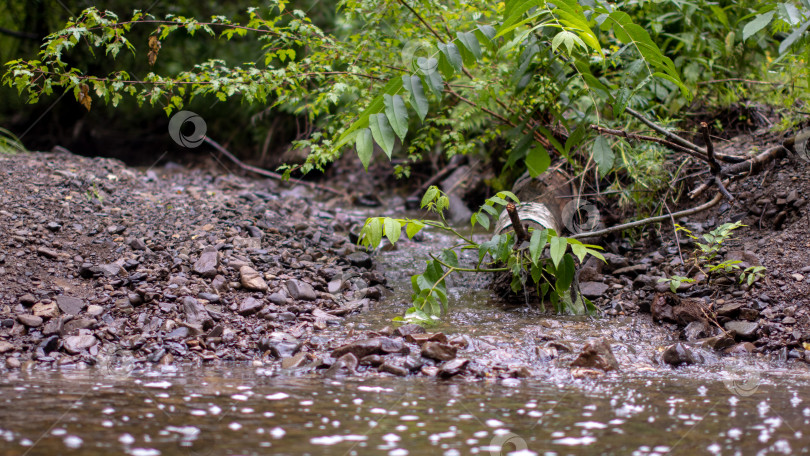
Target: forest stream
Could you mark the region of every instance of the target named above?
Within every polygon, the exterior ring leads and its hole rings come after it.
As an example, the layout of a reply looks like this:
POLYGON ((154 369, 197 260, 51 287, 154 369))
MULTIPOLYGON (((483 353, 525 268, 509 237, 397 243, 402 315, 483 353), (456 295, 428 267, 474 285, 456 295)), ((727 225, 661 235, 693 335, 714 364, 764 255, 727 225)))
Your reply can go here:
MULTIPOLYGON (((449 285, 450 313, 433 331, 465 334, 470 343, 463 355, 468 358, 486 358, 489 362, 529 364, 534 375, 529 378, 492 378, 480 380, 351 375, 330 377, 294 369, 276 370, 254 362, 230 362, 210 366, 114 365, 78 368, 35 368, 8 372, 0 381, 0 455, 50 454, 211 455, 217 454, 342 455, 421 455, 714 454, 789 454, 806 452, 810 419, 810 372, 804 363, 791 364, 765 357, 720 357, 704 351, 704 364, 674 368, 657 361, 664 346, 673 342, 668 332, 651 322, 649 315, 615 318, 551 317, 525 307, 504 308, 496 297, 470 280, 449 285), (596 337, 608 339, 621 369, 596 378, 575 378, 556 353, 596 337)), ((393 292, 370 310, 348 318, 343 327, 331 327, 325 332, 379 328, 401 313, 410 289, 409 275, 419 268, 426 253, 449 240, 433 233, 415 248, 379 253, 393 292)))

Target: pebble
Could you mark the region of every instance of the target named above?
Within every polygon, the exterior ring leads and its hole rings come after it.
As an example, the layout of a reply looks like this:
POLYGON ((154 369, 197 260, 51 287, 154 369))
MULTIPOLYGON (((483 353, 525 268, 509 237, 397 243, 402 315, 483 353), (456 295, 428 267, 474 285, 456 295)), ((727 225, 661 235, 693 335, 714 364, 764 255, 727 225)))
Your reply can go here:
POLYGON ((9 357, 7 358, 6 359, 6 364, 9 369, 17 369, 21 367, 21 363, 18 358, 13 357, 9 357))
POLYGON ((36 304, 32 307, 32 311, 34 315, 40 317, 44 319, 49 319, 54 318, 59 316, 59 309, 56 303, 50 302, 52 303, 40 303, 36 304))
POLYGON ((590 299, 597 298, 604 296, 607 291, 610 287, 604 283, 598 282, 581 282, 580 285, 580 290, 583 296, 590 299))
POLYGON ((300 300, 311 301, 316 299, 317 295, 311 285, 305 282, 295 279, 291 279, 286 282, 287 289, 291 297, 296 300, 300 300))
POLYGON ((20 314, 16 316, 20 323, 28 327, 38 327, 42 325, 43 319, 40 317, 28 314, 20 314))
POLYGON ((441 361, 448 361, 456 358, 457 351, 457 347, 447 344, 439 342, 426 342, 422 347, 421 352, 422 356, 441 361))
POLYGON ((603 339, 598 339, 589 342, 586 344, 576 359, 572 362, 571 367, 578 367, 598 369, 605 371, 615 370, 619 370, 619 365, 615 357, 607 340, 603 339))
POLYGON ((3 354, 8 352, 14 350, 14 346, 11 344, 5 341, 0 341, 0 354, 3 354))
POLYGON ((206 247, 200 255, 200 256, 193 266, 193 272, 207 278, 214 278, 217 274, 217 268, 219 264, 219 256, 215 247, 206 247))
POLYGON ((662 360, 666 363, 673 366, 688 365, 699 363, 699 358, 695 356, 687 346, 681 343, 677 343, 667 347, 662 354, 662 360))
POLYGON ((66 352, 70 354, 78 354, 85 350, 86 350, 93 346, 97 343, 97 339, 91 335, 80 335, 76 336, 64 337, 63 346, 66 352))
POLYGON ((254 269, 249 266, 242 266, 240 269, 240 281, 243 287, 249 290, 264 292, 268 290, 268 285, 261 275, 254 269))
POLYGON ((259 311, 263 308, 265 304, 263 301, 256 299, 252 297, 248 297, 241 302, 239 306, 238 313, 244 316, 251 315, 259 311))
POLYGON ((79 298, 61 295, 61 296, 56 297, 56 302, 59 308, 64 314, 71 315, 78 315, 84 308, 86 304, 83 300, 79 298))
POLYGON ((733 331, 737 337, 745 339, 753 339, 759 326, 757 322, 741 321, 729 321, 724 326, 727 331, 733 331))

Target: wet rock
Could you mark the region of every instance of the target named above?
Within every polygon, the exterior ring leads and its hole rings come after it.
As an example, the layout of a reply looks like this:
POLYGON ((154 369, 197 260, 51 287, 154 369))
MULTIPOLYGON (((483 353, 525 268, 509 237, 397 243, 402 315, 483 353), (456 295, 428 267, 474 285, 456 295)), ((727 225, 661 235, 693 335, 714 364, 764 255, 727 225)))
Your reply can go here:
POLYGON ((331 357, 338 358, 348 353, 353 354, 356 358, 360 359, 366 356, 374 354, 397 353, 402 351, 406 348, 401 340, 384 337, 376 337, 347 344, 337 348, 331 353, 331 357))
POLYGON ((426 330, 422 327, 418 325, 414 324, 406 324, 399 327, 394 330, 394 335, 397 336, 404 337, 408 335, 417 334, 421 334, 426 333, 426 330))
POLYGON ((97 343, 97 339, 91 335, 80 335, 74 336, 65 337, 63 343, 63 347, 68 354, 78 354, 88 349, 97 343))
POLYGON ((38 356, 46 356, 52 352, 58 349, 60 345, 59 336, 54 335, 43 340, 38 346, 36 351, 38 356))
POLYGON ((46 229, 52 232, 58 232, 62 227, 62 225, 56 222, 52 221, 48 222, 45 226, 46 229))
POLYGON ((409 374, 409 370, 407 368, 389 363, 386 362, 379 366, 378 370, 381 372, 384 372, 403 377, 407 376, 409 374))
POLYGON ((193 272, 207 278, 214 278, 217 274, 217 268, 219 264, 219 259, 216 247, 209 246, 205 248, 198 259, 193 266, 193 272))
POLYGON ((421 334, 410 334, 405 336, 405 340, 410 343, 414 343, 420 345, 420 346, 427 342, 436 342, 447 343, 448 339, 445 334, 441 333, 425 333, 421 334))
POLYGON ((305 282, 295 279, 291 279, 286 282, 287 289, 291 297, 295 300, 300 300, 311 301, 317 299, 317 295, 311 285, 305 282))
POLYGON ((332 366, 327 369, 324 375, 328 377, 334 376, 340 373, 351 373, 355 372, 358 362, 357 357, 351 353, 347 353, 342 356, 336 360, 332 366))
POLYGON ((751 321, 755 321, 759 319, 760 313, 758 310, 749 308, 741 308, 739 314, 740 319, 751 321))
POLYGON ((17 369, 21 367, 21 362, 16 358, 12 357, 8 357, 7 359, 6 357, 6 366, 10 369, 17 369))
POLYGON ((688 324, 683 330, 683 338, 690 342, 698 341, 696 340, 710 336, 708 324, 702 321, 693 321, 688 324))
POLYGON ((744 304, 740 302, 736 302, 730 303, 724 305, 717 310, 717 316, 732 318, 736 317, 740 310, 744 304))
POLYGON ((598 282, 580 282, 580 290, 582 294, 587 298, 593 299, 604 296, 607 291, 610 287, 604 283, 598 282))
POLYGON ((740 321, 729 321, 724 326, 727 331, 733 332, 738 338, 751 340, 756 337, 756 332, 759 327, 758 322, 740 321))
POLYGON ((329 293, 334 294, 338 293, 343 287, 345 282, 341 279, 335 279, 331 281, 327 284, 327 289, 329 293))
POLYGON ((268 337, 262 339, 259 344, 259 348, 264 352, 268 351, 276 358, 281 359, 294 356, 302 348, 302 343, 290 335, 285 333, 278 332, 272 334, 268 337))
POLYGON ((757 348, 750 342, 741 342, 743 343, 736 344, 724 350, 724 353, 734 355, 745 354, 749 354, 753 352, 757 348))
POLYGON ((249 290, 264 292, 268 290, 268 286, 261 274, 249 266, 242 266, 240 269, 240 280, 243 287, 249 290))
POLYGON ((613 354, 609 344, 605 339, 599 339, 588 342, 575 360, 572 362, 571 367, 578 367, 599 369, 604 371, 619 370, 619 365, 613 354))
POLYGON ((277 293, 273 293, 267 298, 271 301, 270 302, 276 305, 282 305, 286 304, 286 295, 282 293, 276 292, 277 293))
POLYGON ((300 352, 295 355, 291 357, 287 357, 282 359, 281 364, 282 369, 294 369, 303 366, 307 360, 306 353, 300 352))
POLYGON ((16 319, 22 324, 27 327, 38 327, 42 325, 43 319, 40 317, 28 314, 19 314, 16 319))
POLYGON ((707 348, 717 351, 719 351, 734 345, 735 342, 733 338, 724 334, 722 335, 702 339, 698 341, 698 345, 707 348))
POLYGON ((380 365, 385 361, 380 355, 374 354, 373 355, 369 355, 362 358, 359 360, 360 365, 371 366, 375 367, 380 365))
POLYGON ((350 254, 347 258, 352 265, 358 267, 367 268, 371 268, 373 264, 371 257, 365 252, 355 252, 350 254))
POLYGON ((33 314, 44 319, 48 319, 55 318, 59 316, 59 309, 56 303, 50 302, 52 303, 40 303, 33 306, 32 309, 33 314))
POLYGON ((687 346, 681 343, 677 343, 667 347, 662 354, 662 360, 666 363, 673 366, 678 366, 684 364, 689 365, 698 363, 699 359, 687 346))
POLYGON ((85 308, 86 302, 79 298, 61 295, 61 296, 56 297, 56 302, 59 308, 64 314, 71 315, 79 315, 81 311, 85 308))
POLYGON ((244 316, 251 315, 259 311, 264 307, 265 303, 252 297, 248 297, 241 302, 239 306, 238 313, 244 316))
POLYGON ((448 344, 437 342, 426 342, 422 347, 421 352, 422 356, 441 361, 448 361, 456 358, 457 351, 457 347, 448 344))
POLYGON ((658 282, 658 278, 645 274, 639 274, 633 281, 633 288, 638 289, 646 287, 650 287, 654 288, 658 282))
POLYGON ((440 366, 438 372, 435 374, 444 378, 448 378, 459 374, 468 364, 470 360, 463 358, 458 358, 446 362, 440 366))

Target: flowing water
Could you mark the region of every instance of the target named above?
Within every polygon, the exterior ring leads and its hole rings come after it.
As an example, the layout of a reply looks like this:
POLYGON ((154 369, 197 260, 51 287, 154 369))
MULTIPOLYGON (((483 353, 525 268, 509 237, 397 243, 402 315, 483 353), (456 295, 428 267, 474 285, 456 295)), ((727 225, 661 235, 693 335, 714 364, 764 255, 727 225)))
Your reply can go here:
MULTIPOLYGON (((462 355, 492 366, 528 365, 532 374, 526 378, 493 378, 475 381, 380 376, 332 378, 285 372, 251 364, 224 364, 200 367, 159 367, 131 371, 125 367, 49 370, 38 368, 12 372, 0 379, 0 456, 45 454, 216 455, 226 454, 337 455, 436 455, 699 454, 730 455, 807 453, 810 436, 810 371, 802 364, 792 365, 764 358, 721 358, 705 352, 705 364, 673 369, 657 363, 658 352, 676 337, 643 316, 611 319, 553 318, 525 308, 505 310, 489 292, 464 279, 449 287, 451 311, 436 330, 467 336, 470 346, 462 355), (607 337, 623 369, 596 379, 575 378, 553 353, 578 348, 591 337, 607 337)), ((404 310, 408 293, 408 275, 418 269, 429 248, 447 243, 447 239, 427 234, 425 243, 405 243, 401 249, 382 254, 396 291, 382 305, 347 322, 357 330, 379 329, 404 310)))

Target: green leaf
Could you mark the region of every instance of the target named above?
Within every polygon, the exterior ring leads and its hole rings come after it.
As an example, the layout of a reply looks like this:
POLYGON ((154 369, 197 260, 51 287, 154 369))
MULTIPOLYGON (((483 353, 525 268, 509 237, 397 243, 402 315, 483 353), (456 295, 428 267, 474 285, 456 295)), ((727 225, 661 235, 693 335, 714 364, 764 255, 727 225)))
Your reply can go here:
POLYGON ((417 113, 421 121, 424 121, 429 109, 429 103, 424 92, 424 89, 420 78, 415 75, 402 75, 403 85, 410 95, 409 101, 411 105, 417 113))
POLYGON ((401 231, 402 227, 400 222, 394 219, 386 217, 383 221, 385 236, 390 240, 391 244, 395 244, 401 235, 401 231))
POLYGON ((742 38, 743 42, 753 35, 760 31, 764 28, 770 23, 774 16, 777 11, 773 10, 762 14, 758 15, 751 21, 744 26, 742 38))
MULTIPOLYGON (((441 99, 443 95, 444 83, 440 72, 436 71, 431 71, 427 74, 422 76, 424 81, 437 98, 441 99)), ((436 64, 435 59, 432 58, 427 61, 428 68, 433 68, 436 64)))
POLYGON ((539 281, 542 277, 542 269, 535 264, 532 264, 530 271, 532 279, 535 284, 539 282, 539 281))
POLYGON ((561 294, 569 289, 573 281, 575 274, 575 266, 573 258, 570 254, 565 254, 561 266, 557 268, 556 281, 556 291, 561 294))
POLYGON ((574 255, 579 259, 580 263, 583 263, 584 259, 587 254, 587 247, 580 243, 575 243, 571 243, 571 249, 574 255))
POLYGON ((380 146, 389 158, 390 159, 392 155, 393 148, 395 144, 395 135, 389 123, 385 114, 380 113, 369 116, 369 125, 373 138, 380 146))
POLYGON ((459 263, 458 262, 458 258, 455 252, 451 249, 444 249, 441 254, 441 258, 443 262, 453 267, 458 267, 459 263))
POLYGON ((369 219, 369 220, 366 226, 367 230, 367 235, 371 246, 376 248, 380 245, 382 238, 383 233, 381 219, 377 217, 369 219))
POLYGON ((433 202, 438 195, 440 191, 437 187, 432 185, 428 189, 422 199, 420 207, 425 208, 429 203, 433 202))
POLYGON ((526 165, 532 178, 536 177, 546 171, 550 164, 550 158, 548 153, 542 145, 538 145, 529 152, 525 160, 526 165))
POLYGON ((422 223, 414 220, 409 220, 406 225, 406 234, 410 240, 420 231, 426 226, 422 223))
POLYGON ((396 94, 402 87, 402 82, 401 78, 392 78, 386 85, 378 96, 374 98, 367 108, 363 112, 355 122, 345 131, 341 135, 336 142, 334 148, 338 149, 347 143, 351 139, 350 136, 354 131, 367 126, 371 115, 379 113, 384 109, 384 94, 396 94))
POLYGON ((783 40, 780 44, 779 49, 779 53, 782 54, 804 34, 810 26, 810 20, 808 20, 795 30, 783 40))
POLYGON ((391 126, 396 134, 403 142, 408 129, 409 115, 403 99, 400 95, 390 96, 392 95, 384 94, 385 112, 391 126))
POLYGON ((603 136, 598 136, 594 142, 592 148, 592 156, 599 169, 600 176, 603 177, 612 169, 615 158, 614 154, 607 139, 603 136))
POLYGON ((461 73, 463 65, 462 57, 459 50, 455 44, 451 42, 446 44, 444 43, 439 43, 438 47, 443 56, 457 73, 461 73))
POLYGON ((565 238, 555 236, 550 239, 550 253, 552 261, 555 267, 559 266, 560 261, 565 253, 567 242, 565 238))
POLYGON ((487 230, 489 229, 490 223, 489 217, 487 215, 480 212, 475 213, 475 218, 478 223, 487 230))
POLYGON ((358 132, 355 138, 355 142, 357 153, 364 167, 367 171, 373 152, 372 131, 368 128, 364 128, 358 132))
POLYGON ((532 263, 536 265, 547 243, 548 239, 548 232, 547 228, 542 230, 534 230, 531 237, 530 242, 529 250, 532 263))
POLYGON ((457 32, 457 38, 466 49, 478 60, 482 57, 482 53, 478 39, 474 32, 457 32))

